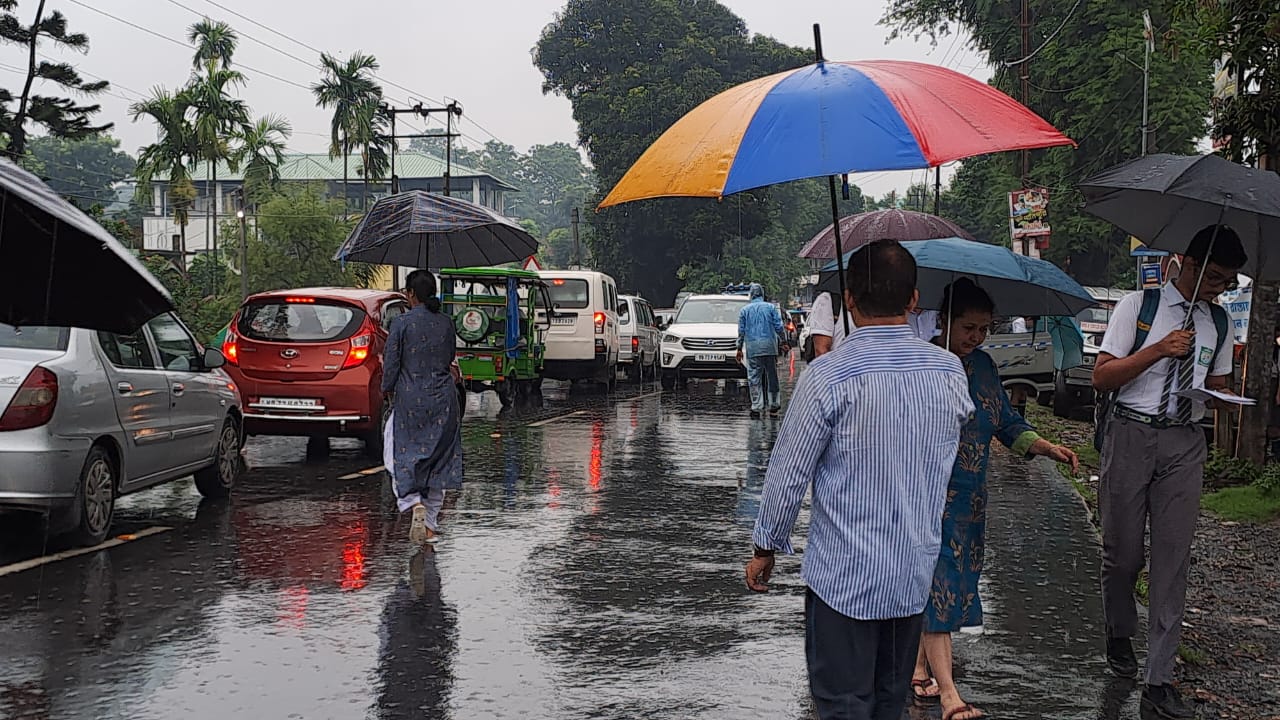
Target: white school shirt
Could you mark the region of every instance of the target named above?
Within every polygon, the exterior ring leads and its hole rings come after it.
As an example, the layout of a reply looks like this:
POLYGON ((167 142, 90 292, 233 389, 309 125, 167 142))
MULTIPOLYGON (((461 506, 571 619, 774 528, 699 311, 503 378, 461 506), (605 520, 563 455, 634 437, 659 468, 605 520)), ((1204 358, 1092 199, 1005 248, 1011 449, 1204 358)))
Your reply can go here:
MULTIPOLYGON (((843 319, 839 320, 834 316, 829 293, 822 292, 814 301, 807 321, 813 335, 831 337, 833 351, 846 337, 843 319)), ((925 310, 912 313, 908 316, 908 322, 919 339, 929 341, 942 333, 937 327, 938 312, 925 310)), ((849 326, 851 330, 856 328, 852 317, 845 308, 842 308, 843 314, 849 318, 849 326)))
MULTIPOLYGON (((1195 304, 1194 322, 1195 332, 1193 355, 1195 361, 1193 381, 1195 387, 1202 388, 1208 376, 1230 375, 1233 370, 1233 338, 1231 332, 1227 333, 1221 346, 1217 348, 1217 360, 1213 361, 1218 336, 1208 303, 1200 301, 1195 304)), ((1165 413, 1172 417, 1176 414, 1176 403, 1171 401, 1168 408, 1160 408, 1166 376, 1176 368, 1172 359, 1164 358, 1157 362, 1120 390, 1116 401, 1135 411, 1150 415, 1165 413)), ((1130 355, 1137 332, 1136 324, 1142 303, 1143 292, 1135 292, 1122 299, 1114 308, 1100 351, 1121 359, 1130 355)), ((1189 304, 1170 282, 1162 288, 1161 299, 1146 340, 1139 350, 1155 345, 1183 324, 1189 304)), ((1204 403, 1195 402, 1192 409, 1192 422, 1200 421, 1205 415, 1204 403)))

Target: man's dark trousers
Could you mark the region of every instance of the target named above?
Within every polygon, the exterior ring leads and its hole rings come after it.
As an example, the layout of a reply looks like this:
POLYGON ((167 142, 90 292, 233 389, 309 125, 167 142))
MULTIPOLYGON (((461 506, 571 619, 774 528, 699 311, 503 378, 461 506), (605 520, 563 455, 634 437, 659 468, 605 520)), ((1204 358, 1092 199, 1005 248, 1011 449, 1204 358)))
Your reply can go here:
POLYGON ((923 624, 923 615, 887 620, 864 621, 852 619, 832 609, 809 589, 806 596, 806 651, 811 691, 821 720, 900 720, 909 692, 923 624))

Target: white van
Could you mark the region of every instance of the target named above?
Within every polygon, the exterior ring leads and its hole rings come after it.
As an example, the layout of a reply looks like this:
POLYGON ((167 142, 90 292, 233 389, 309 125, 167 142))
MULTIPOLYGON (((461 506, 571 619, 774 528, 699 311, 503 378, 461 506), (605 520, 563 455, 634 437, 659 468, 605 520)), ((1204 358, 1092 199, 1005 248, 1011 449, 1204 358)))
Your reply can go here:
POLYGON ((544 377, 561 380, 595 380, 611 387, 616 384, 620 345, 619 334, 617 285, 613 278, 601 272, 548 270, 538 272, 547 284, 553 311, 546 339, 544 377))

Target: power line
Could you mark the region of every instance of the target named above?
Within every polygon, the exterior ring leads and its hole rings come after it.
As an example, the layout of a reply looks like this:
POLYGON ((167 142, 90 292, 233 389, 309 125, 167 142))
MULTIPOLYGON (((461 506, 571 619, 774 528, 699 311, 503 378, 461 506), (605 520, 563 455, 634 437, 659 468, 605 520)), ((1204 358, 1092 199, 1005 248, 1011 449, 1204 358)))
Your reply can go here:
POLYGON ((1065 28, 1078 8, 1082 5, 1082 0, 1076 0, 1075 4, 1071 8, 1062 22, 1037 49, 1019 60, 1011 61, 1005 61, 1004 65, 1011 67, 1023 64, 1030 61, 1048 46, 1065 28))

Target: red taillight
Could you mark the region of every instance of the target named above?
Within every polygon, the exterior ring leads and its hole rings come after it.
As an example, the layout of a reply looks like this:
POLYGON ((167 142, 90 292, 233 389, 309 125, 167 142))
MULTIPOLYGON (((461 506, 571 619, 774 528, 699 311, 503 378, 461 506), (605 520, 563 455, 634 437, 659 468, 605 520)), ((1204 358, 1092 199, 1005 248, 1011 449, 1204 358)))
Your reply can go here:
POLYGON ((51 420, 58 399, 58 383, 56 375, 43 367, 36 367, 29 374, 11 400, 0 420, 0 431, 10 431, 27 429, 42 426, 51 420))
POLYGON ((221 349, 222 354, 224 355, 228 364, 233 365, 238 365, 238 339, 234 332, 228 330, 221 349))
POLYGON ((343 366, 344 369, 358 366, 364 362, 369 356, 371 350, 373 337, 372 333, 365 333, 351 338, 349 350, 343 366))
POLYGON ((637 336, 633 336, 631 339, 631 344, 633 353, 638 352, 639 346, 639 340, 637 336))
POLYGON ((600 312, 594 313, 595 330, 597 334, 603 334, 606 317, 604 313, 600 312))

